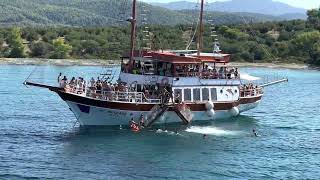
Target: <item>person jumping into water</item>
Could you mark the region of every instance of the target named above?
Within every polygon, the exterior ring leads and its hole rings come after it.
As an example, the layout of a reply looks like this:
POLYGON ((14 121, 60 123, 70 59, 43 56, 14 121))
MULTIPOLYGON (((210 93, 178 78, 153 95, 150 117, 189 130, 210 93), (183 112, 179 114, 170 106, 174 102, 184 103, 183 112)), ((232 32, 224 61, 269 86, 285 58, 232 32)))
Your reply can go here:
POLYGON ((143 114, 141 114, 139 123, 141 127, 144 127, 145 125, 144 117, 143 114))

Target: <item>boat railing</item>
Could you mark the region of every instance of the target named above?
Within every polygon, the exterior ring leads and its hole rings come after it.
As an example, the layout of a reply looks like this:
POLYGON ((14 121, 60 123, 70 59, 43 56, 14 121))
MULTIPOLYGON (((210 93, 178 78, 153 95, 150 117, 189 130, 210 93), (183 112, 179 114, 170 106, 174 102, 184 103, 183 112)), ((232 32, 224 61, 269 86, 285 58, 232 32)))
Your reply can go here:
POLYGON ((98 98, 105 100, 122 102, 126 102, 141 103, 157 103, 157 104, 161 103, 161 99, 156 99, 146 98, 145 94, 142 92, 138 92, 120 91, 102 91, 101 93, 97 92, 93 95, 96 96, 98 98))
POLYGON ((204 71, 202 72, 178 72, 175 74, 179 77, 200 77, 202 79, 240 79, 240 75, 235 73, 226 73, 228 74, 223 73, 204 71))
POLYGON ((147 98, 145 94, 142 92, 119 91, 101 91, 97 90, 94 88, 87 87, 87 88, 75 86, 71 86, 69 85, 65 87, 65 91, 69 93, 77 94, 88 97, 102 100, 115 101, 122 102, 151 103, 159 104, 161 103, 161 99, 153 98, 147 98))
POLYGON ((70 93, 84 95, 86 94, 86 90, 85 86, 73 85, 65 85, 64 90, 65 88, 65 91, 70 93))
POLYGON ((131 92, 113 91, 103 91, 100 93, 99 91, 94 94, 94 96, 96 96, 99 100, 99 98, 105 100, 113 101, 126 102, 137 102, 141 103, 144 102, 143 99, 143 94, 138 92, 131 92))
POLYGON ((249 89, 240 89, 240 97, 250 97, 257 96, 263 94, 263 88, 259 87, 255 88, 249 89))

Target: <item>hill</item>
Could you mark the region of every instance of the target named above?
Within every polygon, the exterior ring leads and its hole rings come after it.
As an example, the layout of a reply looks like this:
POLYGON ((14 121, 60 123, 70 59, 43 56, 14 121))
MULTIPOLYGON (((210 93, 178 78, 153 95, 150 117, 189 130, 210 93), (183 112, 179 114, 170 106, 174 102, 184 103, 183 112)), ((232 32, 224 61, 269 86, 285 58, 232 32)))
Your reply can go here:
MULTIPOLYGON (((131 2, 127 0, 93 0, 89 1, 73 0, 1 0, 0 3, 0 26, 77 26, 98 26, 100 27, 114 25, 129 24, 124 21, 130 17, 131 2)), ((144 9, 147 15, 148 24, 176 25, 174 24, 186 24, 194 22, 198 15, 196 11, 192 10, 184 10, 182 11, 172 10, 140 2, 138 5, 138 9, 139 14, 142 14, 144 9)), ((272 21, 285 19, 282 18, 254 13, 242 13, 210 12, 206 17, 214 20, 216 24, 232 24, 243 23, 244 18, 251 22, 272 21)), ((142 19, 140 15, 139 20, 142 19)))
MULTIPOLYGON (((206 5, 206 10, 210 11, 231 12, 242 12, 257 13, 261 13, 269 15, 285 17, 286 19, 301 18, 306 19, 306 11, 305 9, 293 7, 287 4, 270 0, 262 0, 264 1, 256 0, 230 0, 232 1, 218 2, 210 3, 206 5), (293 14, 296 15, 292 17, 290 16, 285 16, 289 14, 293 14)), ((173 10, 184 10, 189 9, 187 10, 194 9, 197 5, 197 3, 190 2, 184 1, 178 1, 180 2, 162 3, 151 3, 154 5, 162 7, 173 10)))

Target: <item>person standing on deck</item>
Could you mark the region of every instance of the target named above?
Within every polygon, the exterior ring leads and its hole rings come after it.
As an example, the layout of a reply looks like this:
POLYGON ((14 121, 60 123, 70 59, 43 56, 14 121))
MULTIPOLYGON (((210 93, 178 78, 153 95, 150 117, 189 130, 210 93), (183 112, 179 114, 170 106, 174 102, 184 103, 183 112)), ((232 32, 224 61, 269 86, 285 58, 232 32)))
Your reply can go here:
POLYGON ((180 92, 177 92, 176 96, 175 97, 175 103, 180 104, 181 103, 180 99, 181 97, 180 92))
POLYGON ((60 85, 62 74, 60 71, 58 78, 57 77, 57 81, 60 85))

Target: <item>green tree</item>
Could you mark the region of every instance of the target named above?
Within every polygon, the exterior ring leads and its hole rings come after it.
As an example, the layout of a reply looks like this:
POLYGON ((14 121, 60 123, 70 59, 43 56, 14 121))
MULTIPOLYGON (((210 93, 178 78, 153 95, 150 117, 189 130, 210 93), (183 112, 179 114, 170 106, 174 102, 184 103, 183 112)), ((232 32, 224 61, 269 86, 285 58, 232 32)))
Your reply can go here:
POLYGON ((41 41, 39 42, 35 42, 31 43, 30 48, 31 52, 31 56, 34 57, 48 57, 48 56, 52 50, 52 45, 48 43, 41 41))
POLYGON ((311 62, 316 64, 319 63, 320 59, 320 32, 318 31, 314 31, 310 32, 307 32, 299 34, 292 42, 292 43, 295 47, 296 52, 297 51, 299 51, 303 54, 305 54, 309 55, 311 62))
POLYGON ((223 28, 220 30, 224 33, 223 34, 226 38, 233 39, 241 40, 245 40, 249 38, 249 35, 240 31, 239 29, 231 28, 226 28, 228 29, 223 28))
POLYGON ((275 43, 273 48, 276 50, 276 54, 279 56, 284 58, 288 56, 289 52, 289 43, 284 41, 280 42, 277 42, 275 43))
POLYGON ((314 9, 310 10, 307 12, 308 18, 308 25, 316 29, 320 30, 320 8, 318 9, 314 9))
POLYGON ((270 51, 270 49, 265 45, 262 44, 258 45, 253 51, 255 61, 256 60, 266 60, 264 59, 269 58, 268 54, 270 51))
POLYGON ((26 57, 25 50, 26 47, 25 46, 21 37, 21 29, 19 28, 13 28, 10 32, 8 37, 7 40, 8 43, 10 48, 10 52, 9 57, 14 58, 21 58, 26 57))
POLYGON ((71 52, 72 48, 72 46, 68 44, 66 44, 64 38, 62 37, 60 37, 54 40, 53 41, 53 49, 54 51, 52 56, 51 57, 51 58, 58 59, 64 59, 69 57, 69 53, 71 52))

